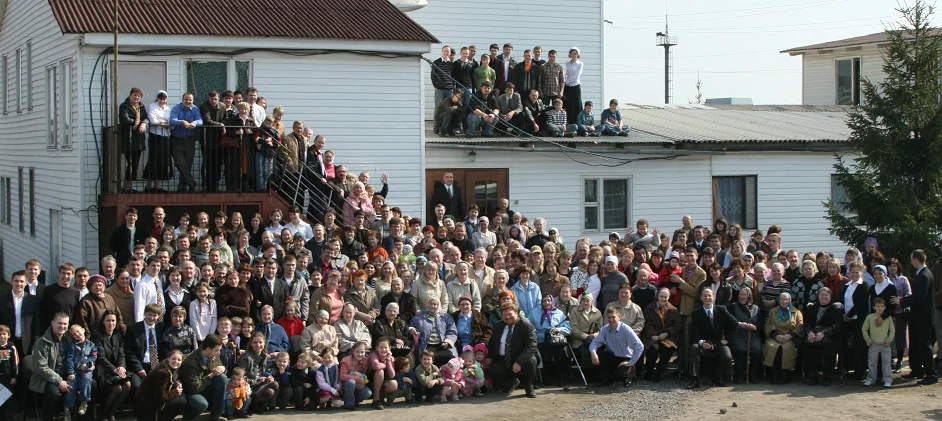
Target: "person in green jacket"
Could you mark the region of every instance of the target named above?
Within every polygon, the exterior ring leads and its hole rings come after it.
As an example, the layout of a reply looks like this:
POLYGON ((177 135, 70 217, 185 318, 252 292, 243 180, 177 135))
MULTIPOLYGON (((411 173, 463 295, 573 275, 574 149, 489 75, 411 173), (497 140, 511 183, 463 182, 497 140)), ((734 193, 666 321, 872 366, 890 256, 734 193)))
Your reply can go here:
POLYGON ((474 69, 473 74, 473 85, 476 91, 480 90, 481 87, 484 82, 489 82, 493 85, 496 81, 496 73, 494 69, 489 66, 491 56, 487 54, 482 54, 480 66, 474 69))
POLYGON ((427 350, 422 353, 420 362, 422 363, 416 367, 415 372, 418 382, 415 395, 417 403, 432 402, 434 397, 440 395, 444 380, 440 373, 439 369, 433 362, 435 353, 427 350))
MULTIPOLYGON (((69 326, 69 317, 66 313, 60 312, 53 316, 51 324, 42 337, 37 340, 32 351, 33 364, 29 387, 31 391, 43 394, 42 408, 42 421, 52 421, 54 414, 53 408, 62 406, 62 397, 69 392, 70 388, 65 379, 65 361, 59 361, 59 357, 64 357, 66 349, 72 344, 69 335, 65 334, 69 326)), ((66 413, 65 421, 70 419, 70 414, 66 413)))
POLYGON ((211 334, 206 337, 201 344, 199 352, 192 352, 185 358, 178 371, 181 382, 187 402, 187 406, 184 416, 184 420, 193 420, 208 409, 211 415, 209 421, 222 421, 226 420, 220 415, 223 413, 225 388, 228 382, 225 369, 219 357, 222 345, 221 340, 217 335, 211 334))

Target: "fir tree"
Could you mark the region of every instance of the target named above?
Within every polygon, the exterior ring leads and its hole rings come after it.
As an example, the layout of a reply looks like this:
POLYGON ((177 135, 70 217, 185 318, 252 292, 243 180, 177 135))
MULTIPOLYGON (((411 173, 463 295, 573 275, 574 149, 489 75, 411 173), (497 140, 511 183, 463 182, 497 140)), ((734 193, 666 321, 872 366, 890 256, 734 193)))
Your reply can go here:
POLYGON ((831 226, 828 231, 846 243, 860 246, 867 237, 876 237, 884 256, 896 258, 908 265, 910 251, 921 248, 934 255, 942 226, 942 94, 942 43, 941 32, 930 25, 933 7, 919 0, 914 6, 896 9, 904 16, 899 28, 886 31, 890 42, 883 52, 885 80, 875 84, 862 79, 862 103, 850 112, 848 126, 852 131, 850 142, 856 153, 856 160, 846 160, 839 156, 835 165, 837 182, 847 191, 847 202, 835 203, 830 199, 824 203, 831 226))

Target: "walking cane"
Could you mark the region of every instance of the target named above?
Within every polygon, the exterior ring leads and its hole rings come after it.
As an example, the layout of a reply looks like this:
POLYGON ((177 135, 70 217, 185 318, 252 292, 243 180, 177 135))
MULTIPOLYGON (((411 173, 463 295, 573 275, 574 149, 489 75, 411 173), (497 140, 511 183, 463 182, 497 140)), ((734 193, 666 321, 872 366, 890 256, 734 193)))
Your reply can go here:
POLYGON ((751 368, 750 361, 751 351, 750 353, 751 343, 751 330, 747 330, 747 358, 745 370, 746 370, 746 381, 748 384, 749 380, 751 368))

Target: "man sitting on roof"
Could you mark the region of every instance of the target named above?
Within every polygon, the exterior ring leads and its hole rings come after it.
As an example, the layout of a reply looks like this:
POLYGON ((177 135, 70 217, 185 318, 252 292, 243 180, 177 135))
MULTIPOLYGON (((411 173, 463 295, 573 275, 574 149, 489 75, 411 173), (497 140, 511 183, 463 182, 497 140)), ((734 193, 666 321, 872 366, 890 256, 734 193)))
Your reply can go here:
POLYGON ((617 108, 618 104, 617 99, 612 99, 609 104, 609 108, 603 111, 601 117, 601 134, 609 136, 628 136, 628 132, 630 131, 630 127, 624 124, 619 111, 617 108))

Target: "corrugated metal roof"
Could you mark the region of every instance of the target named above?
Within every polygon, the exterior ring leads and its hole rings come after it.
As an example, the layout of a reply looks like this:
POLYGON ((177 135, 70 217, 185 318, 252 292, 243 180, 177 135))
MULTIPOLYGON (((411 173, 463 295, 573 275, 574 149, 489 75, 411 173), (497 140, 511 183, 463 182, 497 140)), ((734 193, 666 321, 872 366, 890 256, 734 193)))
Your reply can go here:
MULTIPOLYGON (((847 143, 852 132, 847 125, 849 107, 836 106, 764 105, 725 105, 719 106, 689 105, 645 106, 630 104, 620 110, 623 120, 633 129, 628 137, 597 137, 545 138, 559 143, 640 144, 673 144, 696 143, 713 144, 734 143, 847 143)), ((441 137, 434 135, 430 121, 426 128, 426 143, 470 144, 536 142, 522 138, 504 137, 489 138, 441 137)))
MULTIPOLYGON (((120 0, 119 4, 120 32, 127 34, 222 36, 233 37, 316 38, 329 39, 408 41, 439 43, 434 36, 399 10, 387 0, 143 0, 120 0)), ((48 0, 63 33, 109 33, 113 31, 114 2, 98 0, 48 0)))
POLYGON ((781 106, 748 106, 735 106, 684 108, 635 108, 621 110, 622 117, 634 130, 665 138, 677 143, 761 143, 784 142, 848 142, 851 132, 847 125, 847 110, 843 107, 828 107, 826 111, 803 111, 783 110, 781 106))
MULTIPOLYGON (((887 43, 889 40, 888 32, 885 31, 876 33, 855 37, 805 46, 793 48, 781 51, 781 53, 791 53, 795 54, 808 51, 822 50, 862 45, 887 43)), ((934 35, 938 35, 942 34, 942 29, 934 29, 934 35)), ((904 34, 904 38, 911 39, 911 36, 904 34)))

